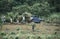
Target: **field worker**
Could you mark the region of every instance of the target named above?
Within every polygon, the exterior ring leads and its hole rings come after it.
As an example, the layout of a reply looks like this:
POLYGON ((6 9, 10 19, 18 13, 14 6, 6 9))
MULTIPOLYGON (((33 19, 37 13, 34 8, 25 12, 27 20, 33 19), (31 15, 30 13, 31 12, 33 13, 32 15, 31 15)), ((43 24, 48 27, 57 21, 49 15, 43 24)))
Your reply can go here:
POLYGON ((19 20, 17 18, 17 23, 19 23, 19 20))
POLYGON ((34 18, 31 16, 30 19, 31 20, 34 18))
POLYGON ((23 19, 25 22, 25 17, 23 15, 23 19))
POLYGON ((15 19, 16 23, 19 23, 19 16, 16 16, 15 19))
POLYGON ((11 24, 13 21, 13 19, 11 17, 10 20, 11 24))
POLYGON ((1 19, 3 23, 5 23, 5 19, 6 20, 4 15, 3 17, 2 15, 1 19))
POLYGON ((34 33, 35 29, 34 31, 36 25, 33 21, 31 25, 32 25, 32 30, 34 33))
POLYGON ((25 17, 23 15, 22 19, 23 17, 22 22, 23 23, 25 23, 25 17))

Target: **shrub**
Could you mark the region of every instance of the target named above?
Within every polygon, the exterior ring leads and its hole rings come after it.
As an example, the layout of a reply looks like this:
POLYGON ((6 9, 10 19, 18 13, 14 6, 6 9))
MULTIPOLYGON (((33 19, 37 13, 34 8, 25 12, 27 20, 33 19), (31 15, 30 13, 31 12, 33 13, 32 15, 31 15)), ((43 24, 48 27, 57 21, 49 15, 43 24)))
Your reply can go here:
POLYGON ((21 29, 19 28, 15 29, 18 31, 21 29))
POLYGON ((29 39, 31 37, 27 36, 26 39, 29 39))
POLYGON ((47 37, 46 39, 53 39, 51 37, 47 37))
POLYGON ((41 39, 40 35, 39 37, 38 35, 37 39, 41 39))
POLYGON ((4 31, 0 33, 1 36, 5 36, 6 34, 4 31))
POLYGON ((3 39, 8 39, 8 37, 4 36, 3 39))
POLYGON ((50 15, 46 21, 52 23, 60 24, 60 14, 54 14, 50 15))
POLYGON ((8 39, 14 39, 15 37, 15 35, 9 35, 8 39))
POLYGON ((19 39, 19 37, 15 37, 15 39, 19 39))
POLYGON ((9 34, 14 35, 15 35, 15 32, 12 32, 9 34))

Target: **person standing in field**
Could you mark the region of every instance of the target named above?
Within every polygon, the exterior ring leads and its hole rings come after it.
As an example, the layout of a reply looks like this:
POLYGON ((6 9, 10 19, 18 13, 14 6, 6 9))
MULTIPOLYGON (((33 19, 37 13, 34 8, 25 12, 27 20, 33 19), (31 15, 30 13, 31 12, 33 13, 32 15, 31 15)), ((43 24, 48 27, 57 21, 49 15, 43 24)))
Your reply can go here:
POLYGON ((25 21, 25 18, 26 17, 22 16, 22 21, 21 21, 24 25, 25 21))
POLYGON ((2 22, 5 23, 5 19, 6 21, 4 14, 1 18, 2 22))
POLYGON ((13 19, 11 17, 10 20, 11 24, 13 21, 13 19))
POLYGON ((33 18, 31 15, 30 20, 32 23, 33 18))
POLYGON ((34 33, 36 25, 33 21, 32 23, 32 30, 34 33))

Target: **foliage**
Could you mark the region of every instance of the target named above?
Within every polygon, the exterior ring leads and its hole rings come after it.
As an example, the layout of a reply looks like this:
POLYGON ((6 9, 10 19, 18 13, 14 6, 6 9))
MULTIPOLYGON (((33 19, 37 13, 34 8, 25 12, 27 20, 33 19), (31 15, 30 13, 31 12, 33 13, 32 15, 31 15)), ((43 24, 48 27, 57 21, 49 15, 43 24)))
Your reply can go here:
POLYGON ((18 31, 21 29, 19 28, 15 29, 18 31))
POLYGON ((14 35, 15 35, 15 32, 12 32, 9 34, 14 35))
POLYGON ((38 16, 42 16, 43 15, 43 16, 47 16, 52 13, 51 12, 59 12, 60 11, 60 8, 59 9, 60 1, 59 0, 58 1, 57 0, 48 0, 48 1, 47 0, 44 0, 42 1, 42 0, 0 0, 0 11, 2 15, 2 13, 5 13, 6 14, 6 12, 10 12, 11 11, 11 12, 14 12, 14 10, 15 10, 15 13, 16 11, 21 14, 24 13, 26 10, 27 12, 31 12, 32 14, 38 15, 38 16), (18 8, 18 9, 13 9, 13 7, 18 8), (18 7, 19 7, 19 8, 18 7))
POLYGON ((34 14, 38 16, 48 16, 50 12, 49 7, 50 9, 48 2, 43 2, 45 3, 37 3, 32 6, 32 14, 34 14))
MULTIPOLYGON (((18 33, 14 35, 12 34, 3 32, 7 35, 3 35, 3 37, 2 35, 3 39, 24 39, 22 38, 27 39, 60 39, 59 35, 60 37, 60 35, 48 34, 50 35, 45 34, 37 35, 32 34, 34 33, 30 34, 32 33, 26 34, 27 33, 24 34, 20 33, 20 30, 19 33, 18 33)), ((2 33, 2 32, 1 31, 1 33, 2 33)), ((1 35, 1 34, 0 33, 0 35, 1 35)))
POLYGON ((0 11, 2 15, 2 13, 6 14, 7 11, 11 11, 12 10, 12 6, 11 3, 10 3, 6 0, 0 0, 0 11))
POLYGON ((58 14, 53 14, 49 16, 47 21, 51 22, 52 23, 60 24, 60 13, 58 14))
POLYGON ((58 0, 48 0, 49 3, 51 7, 55 7, 54 11, 52 12, 60 12, 60 6, 59 8, 60 4, 60 0, 56 1, 58 0))
POLYGON ((3 22, 2 21, 0 16, 0 28, 2 29, 3 22))
POLYGON ((13 8, 14 11, 19 13, 20 14, 21 14, 25 12, 29 12, 35 15, 40 16, 48 16, 50 13, 50 8, 48 2, 43 2, 45 3, 35 3, 35 4, 31 6, 27 5, 23 5, 14 7, 13 8))
POLYGON ((5 36, 6 34, 3 30, 0 34, 1 36, 5 36))

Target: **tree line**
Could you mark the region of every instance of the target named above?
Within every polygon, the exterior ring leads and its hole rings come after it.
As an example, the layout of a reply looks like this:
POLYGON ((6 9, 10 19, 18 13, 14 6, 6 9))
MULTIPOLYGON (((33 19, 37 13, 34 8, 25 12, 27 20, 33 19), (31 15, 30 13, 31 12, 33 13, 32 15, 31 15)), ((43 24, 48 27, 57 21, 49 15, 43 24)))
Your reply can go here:
MULTIPOLYGON (((7 15, 8 13, 12 12, 13 14, 18 14, 20 15, 23 14, 24 12, 30 12, 31 14, 38 16, 38 17, 43 17, 43 18, 45 19, 45 18, 51 18, 52 19, 52 18, 57 18, 58 17, 59 20, 59 15, 60 15, 60 0, 0 0, 0 16, 1 14, 7 15), (53 16, 53 14, 55 15, 53 16), (56 16, 58 16, 56 17, 56 16), (46 17, 44 18, 44 17, 46 17)), ((50 19, 49 20, 50 21, 50 19)), ((13 16, 14 16, 14 15, 13 16)), ((47 20, 47 19, 46 19, 47 20)))
MULTIPOLYGON (((17 7, 18 8, 17 6, 21 7, 19 8, 21 11, 22 12, 18 12, 21 13, 25 11, 31 12, 32 14, 36 14, 36 12, 38 16, 39 14, 43 15, 40 13, 44 13, 42 14, 44 15, 54 12, 60 12, 60 6, 59 8, 60 4, 60 0, 0 0, 0 13, 5 13, 5 15, 7 11, 8 12, 14 11, 13 8, 13 7, 17 7), (25 5, 25 6, 24 7, 24 5, 25 5), (22 7, 22 10, 21 9, 22 7), (27 10, 24 10, 25 9, 27 10)), ((18 9, 17 8, 17 10, 18 10, 18 9)))

